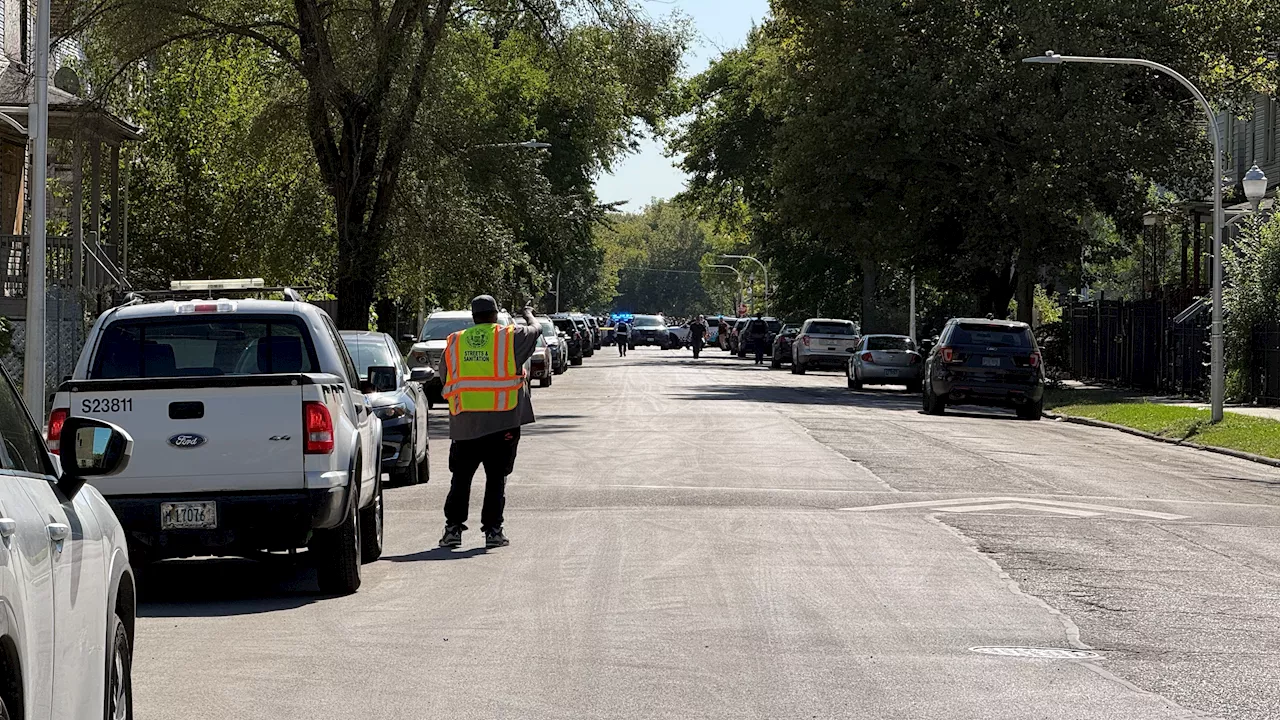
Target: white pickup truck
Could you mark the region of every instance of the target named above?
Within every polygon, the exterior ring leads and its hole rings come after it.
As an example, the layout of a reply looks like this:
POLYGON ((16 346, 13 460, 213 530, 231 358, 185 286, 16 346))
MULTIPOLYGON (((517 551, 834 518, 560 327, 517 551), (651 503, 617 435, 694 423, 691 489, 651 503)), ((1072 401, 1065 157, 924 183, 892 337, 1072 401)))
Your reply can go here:
POLYGON ((92 329, 72 376, 58 388, 50 417, 48 439, 52 451, 57 452, 62 424, 70 414, 107 420, 125 429, 135 441, 132 460, 125 472, 93 482, 119 518, 127 534, 133 565, 164 558, 210 555, 249 555, 260 550, 292 550, 306 546, 317 568, 321 592, 337 594, 353 593, 360 585, 361 563, 378 559, 382 550, 381 425, 361 391, 359 376, 331 319, 319 308, 306 302, 221 299, 153 302, 121 306, 102 314, 92 329))

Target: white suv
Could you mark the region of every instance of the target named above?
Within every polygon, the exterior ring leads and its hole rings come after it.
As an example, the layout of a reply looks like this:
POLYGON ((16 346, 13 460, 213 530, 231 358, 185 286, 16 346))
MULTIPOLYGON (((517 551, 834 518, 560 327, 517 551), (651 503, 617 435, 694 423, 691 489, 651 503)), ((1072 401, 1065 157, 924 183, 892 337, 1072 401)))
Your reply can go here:
POLYGON ((93 327, 71 378, 58 388, 50 418, 50 450, 62 437, 58 426, 69 413, 112 420, 134 437, 138 453, 128 470, 98 485, 128 533, 134 564, 172 557, 212 555, 247 555, 260 550, 292 550, 306 546, 317 568, 321 592, 333 594, 353 593, 360 585, 361 563, 377 559, 382 553, 383 507, 381 468, 382 427, 361 387, 361 379, 330 317, 316 306, 300 301, 218 299, 131 304, 107 311, 93 327))
POLYGON ((99 492, 85 483, 85 477, 117 474, 127 467, 134 445, 127 433, 106 422, 74 416, 59 423, 66 439, 61 467, 49 452, 6 373, 0 381, 0 671, 0 717, 47 720, 59 718, 132 717, 131 667, 135 616, 135 584, 122 527, 99 492))

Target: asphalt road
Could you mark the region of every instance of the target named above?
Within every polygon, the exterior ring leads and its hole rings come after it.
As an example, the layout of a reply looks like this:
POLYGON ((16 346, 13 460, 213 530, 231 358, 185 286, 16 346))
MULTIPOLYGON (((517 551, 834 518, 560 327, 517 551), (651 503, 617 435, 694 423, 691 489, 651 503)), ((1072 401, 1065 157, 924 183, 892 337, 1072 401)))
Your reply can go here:
MULTIPOLYGON (((467 532, 461 551, 436 550, 447 478, 445 417, 434 417, 431 484, 387 491, 387 551, 382 561, 365 566, 364 585, 354 597, 326 598, 314 594, 314 573, 286 558, 171 562, 154 568, 140 608, 134 674, 138 718, 708 718, 1270 718, 1280 713, 1280 509, 1280 470, 1085 426, 1013 420, 1011 413, 959 409, 939 418, 920 414, 918 398, 890 389, 849 392, 839 374, 773 372, 711 350, 697 363, 686 353, 638 350, 621 360, 608 348, 533 396, 539 421, 526 429, 508 492, 508 548, 486 552, 478 529, 467 532), (1041 659, 977 653, 972 648, 1010 646, 1093 650, 1095 659, 1041 659)), ((472 527, 477 529, 481 484, 476 483, 472 527)))

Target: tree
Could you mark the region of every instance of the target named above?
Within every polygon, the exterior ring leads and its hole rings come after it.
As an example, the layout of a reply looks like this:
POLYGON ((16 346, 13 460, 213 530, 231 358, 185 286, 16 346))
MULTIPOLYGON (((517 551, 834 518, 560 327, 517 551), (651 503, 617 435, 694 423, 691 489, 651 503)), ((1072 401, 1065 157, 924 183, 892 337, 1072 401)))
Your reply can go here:
MULTIPOLYGON (((334 3, 317 0, 122 0, 98 5, 90 19, 103 47, 114 48, 117 61, 125 68, 179 41, 242 38, 270 51, 279 67, 297 77, 301 91, 296 99, 321 181, 331 199, 337 249, 334 286, 341 301, 338 322, 347 329, 367 326, 367 311, 384 276, 394 230, 410 225, 412 210, 401 216, 402 182, 415 166, 442 169, 434 160, 440 146, 417 144, 422 126, 432 127, 434 118, 421 111, 458 88, 437 73, 443 49, 456 30, 482 29, 497 47, 508 37, 519 36, 543 53, 553 54, 562 42, 571 48, 572 34, 588 29, 636 43, 632 57, 657 64, 679 56, 683 41, 639 15, 628 0, 501 0, 485 4, 450 0, 340 0, 334 3)), ((626 123, 614 123, 613 149, 595 148, 605 159, 625 149, 636 107, 661 93, 661 81, 649 96, 620 108, 626 123)), ((432 182, 418 173, 416 185, 432 182)), ((472 222, 475 238, 484 233, 472 222)))
POLYGON ((614 303, 616 309, 638 313, 665 313, 680 316, 709 312, 713 302, 702 281, 701 265, 704 258, 716 245, 709 227, 674 202, 658 200, 639 213, 612 217, 596 226, 599 242, 606 251, 606 265, 616 269, 616 296, 614 303))

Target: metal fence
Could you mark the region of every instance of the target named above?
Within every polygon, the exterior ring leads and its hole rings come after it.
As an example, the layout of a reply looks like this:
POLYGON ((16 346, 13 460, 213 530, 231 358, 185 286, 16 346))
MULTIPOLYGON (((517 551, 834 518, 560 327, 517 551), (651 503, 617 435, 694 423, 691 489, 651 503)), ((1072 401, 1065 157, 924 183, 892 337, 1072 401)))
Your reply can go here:
POLYGON ((1280 405, 1280 321, 1255 328, 1252 336, 1250 366, 1250 376, 1248 382, 1249 392, 1258 404, 1280 405))
POLYGON ((1209 354, 1207 306, 1198 306, 1190 311, 1167 300, 1127 301, 1099 300, 1070 306, 1070 331, 1069 374, 1078 379, 1109 382, 1156 392, 1186 395, 1200 395, 1207 386, 1209 354))

